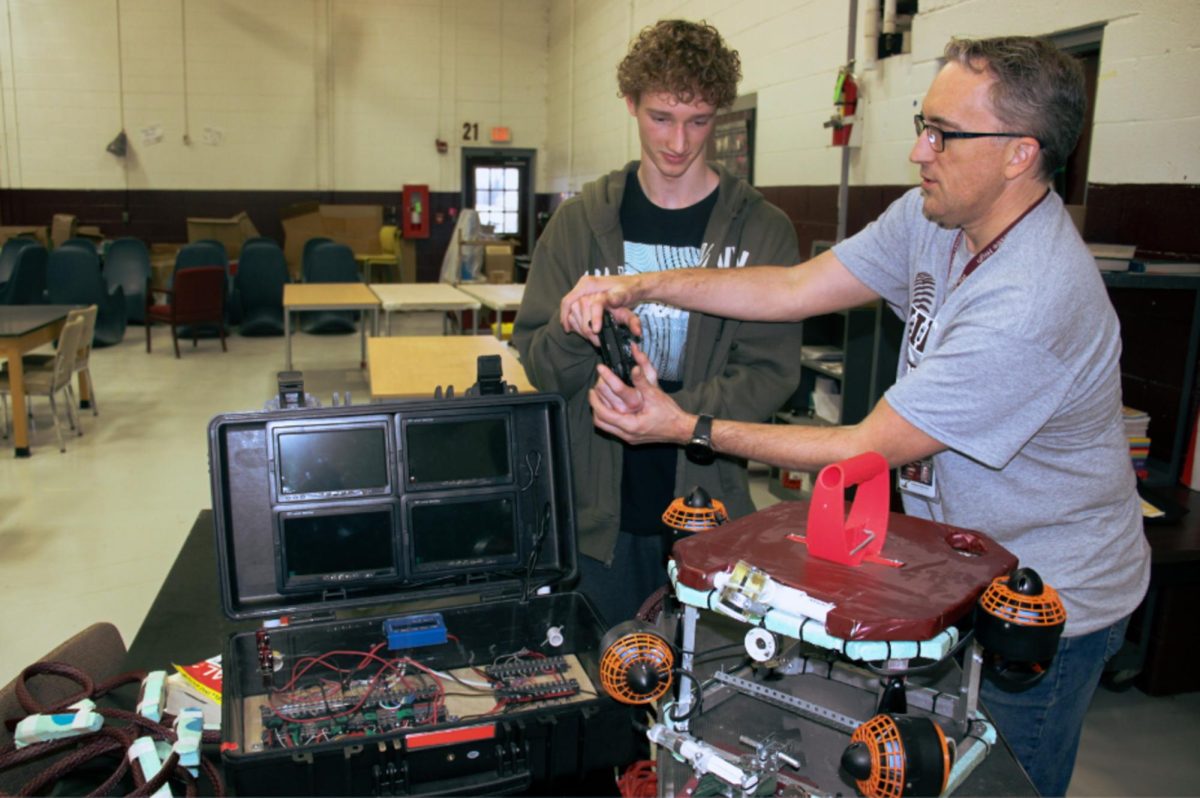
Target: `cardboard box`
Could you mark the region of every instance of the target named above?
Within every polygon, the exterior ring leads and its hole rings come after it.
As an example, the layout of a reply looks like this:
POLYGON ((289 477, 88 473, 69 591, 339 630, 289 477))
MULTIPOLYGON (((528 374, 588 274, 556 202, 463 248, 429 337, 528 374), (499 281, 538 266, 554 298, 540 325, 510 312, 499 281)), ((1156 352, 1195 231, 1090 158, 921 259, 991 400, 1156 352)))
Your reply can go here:
POLYGON ((46 246, 48 241, 47 228, 43 226, 0 226, 0 244, 9 239, 24 235, 33 235, 41 245, 46 246))
POLYGON ((259 236, 258 230, 244 211, 230 218, 211 218, 187 217, 188 241, 193 242, 201 240, 215 240, 221 242, 225 247, 228 257, 232 260, 238 258, 243 241, 259 236))
POLYGON ((417 263, 416 246, 414 240, 401 238, 396 241, 399 269, 399 282, 410 283, 417 283, 417 263))
POLYGON ((513 251, 515 247, 511 244, 486 245, 485 250, 484 272, 489 283, 513 283, 515 267, 513 251))
POLYGON ((150 248, 151 281, 152 290, 162 291, 167 289, 170 285, 174 269, 174 265, 178 251, 183 245, 172 243, 151 243, 150 248))
POLYGON ((54 214, 52 218, 50 235, 53 246, 57 247, 69 239, 76 236, 77 228, 77 216, 70 214, 54 214))
POLYGON ((301 275, 304 242, 315 237, 325 237, 349 245, 356 255, 378 254, 380 250, 379 236, 383 221, 383 207, 379 205, 320 205, 313 203, 302 203, 286 209, 280 214, 285 235, 284 252, 289 269, 294 280, 301 275))

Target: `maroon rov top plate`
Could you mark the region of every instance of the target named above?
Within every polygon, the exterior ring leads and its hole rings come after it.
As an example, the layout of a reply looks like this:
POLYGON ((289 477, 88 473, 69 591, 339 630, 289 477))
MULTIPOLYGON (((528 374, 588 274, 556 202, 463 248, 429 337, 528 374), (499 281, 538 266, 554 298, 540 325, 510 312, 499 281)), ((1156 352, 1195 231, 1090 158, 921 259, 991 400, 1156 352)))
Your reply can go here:
POLYGON ((678 581, 701 592, 713 588, 713 575, 730 570, 740 559, 766 572, 772 579, 836 606, 826 618, 826 632, 846 640, 928 640, 964 616, 993 578, 1009 573, 1017 564, 1016 557, 983 533, 891 513, 881 556, 902 563, 898 568, 869 562, 850 567, 811 556, 804 542, 788 539, 788 535, 805 535, 809 502, 785 502, 675 543, 672 555, 678 566, 678 581))

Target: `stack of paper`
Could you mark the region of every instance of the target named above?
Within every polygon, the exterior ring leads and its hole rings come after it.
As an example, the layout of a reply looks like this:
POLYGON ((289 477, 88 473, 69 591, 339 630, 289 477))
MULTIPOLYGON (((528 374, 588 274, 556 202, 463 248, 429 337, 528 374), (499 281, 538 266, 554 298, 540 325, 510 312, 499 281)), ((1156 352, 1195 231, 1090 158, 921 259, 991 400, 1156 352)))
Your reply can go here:
POLYGON ((1098 269, 1102 271, 1128 271, 1137 248, 1131 245, 1124 245, 1089 243, 1087 245, 1096 262, 1098 269))
POLYGON ((1143 411, 1128 407, 1122 408, 1126 436, 1129 442, 1130 455, 1133 467, 1140 479, 1147 476, 1146 460, 1149 454, 1150 440, 1147 434, 1150 419, 1148 414, 1143 411))
POLYGON ((833 424, 840 424, 842 398, 839 385, 835 380, 823 377, 816 377, 815 388, 811 395, 813 411, 816 417, 833 424))

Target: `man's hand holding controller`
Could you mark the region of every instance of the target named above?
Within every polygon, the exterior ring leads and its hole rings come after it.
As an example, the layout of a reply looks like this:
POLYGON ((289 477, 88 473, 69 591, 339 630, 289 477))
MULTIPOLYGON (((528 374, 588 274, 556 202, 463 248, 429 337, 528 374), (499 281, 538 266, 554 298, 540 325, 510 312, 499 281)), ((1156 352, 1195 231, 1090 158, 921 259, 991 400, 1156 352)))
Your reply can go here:
POLYGON ((642 330, 640 321, 631 308, 642 301, 639 276, 598 276, 584 275, 578 282, 560 301, 560 321, 565 332, 579 334, 597 347, 601 346, 600 334, 603 326, 603 315, 606 310, 612 314, 615 324, 626 326, 634 336, 640 338, 642 330))

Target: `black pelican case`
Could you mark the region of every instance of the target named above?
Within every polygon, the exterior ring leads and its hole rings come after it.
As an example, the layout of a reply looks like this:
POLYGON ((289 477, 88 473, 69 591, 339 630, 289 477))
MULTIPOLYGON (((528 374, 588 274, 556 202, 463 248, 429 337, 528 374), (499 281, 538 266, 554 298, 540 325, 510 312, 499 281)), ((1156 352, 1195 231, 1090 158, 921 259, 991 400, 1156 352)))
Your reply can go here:
POLYGON ((576 549, 564 401, 555 394, 508 394, 226 414, 210 422, 209 440, 215 528, 224 610, 234 620, 261 620, 261 628, 231 636, 223 656, 222 760, 233 789, 247 795, 576 794, 615 791, 611 773, 639 756, 633 710, 604 696, 599 687, 601 623, 583 595, 551 590, 575 574, 576 549))

